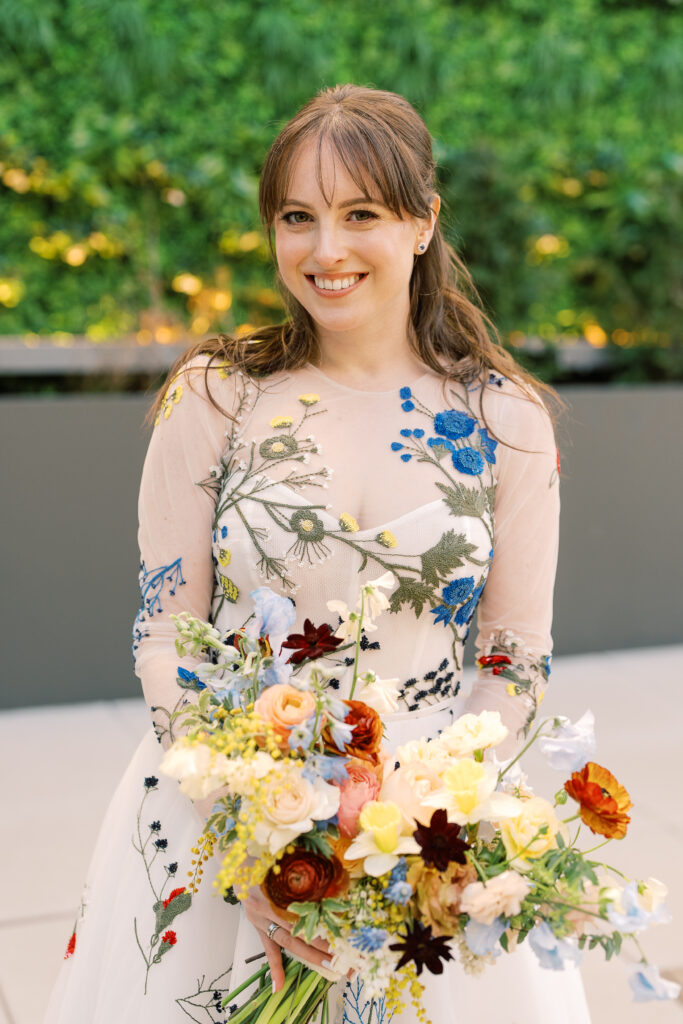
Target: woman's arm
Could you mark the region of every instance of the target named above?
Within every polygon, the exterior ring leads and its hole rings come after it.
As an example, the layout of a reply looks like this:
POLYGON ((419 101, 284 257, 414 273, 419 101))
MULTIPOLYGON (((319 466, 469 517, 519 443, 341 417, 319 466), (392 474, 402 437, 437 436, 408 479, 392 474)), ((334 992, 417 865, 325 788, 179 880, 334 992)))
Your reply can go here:
POLYGON ((545 689, 550 667, 553 593, 557 560, 559 524, 559 477, 556 446, 551 420, 545 408, 524 397, 517 386, 507 381, 504 392, 496 395, 491 424, 498 437, 524 450, 520 451, 503 444, 498 444, 493 562, 478 608, 478 630, 476 642, 479 672, 467 704, 467 711, 498 710, 509 730, 508 738, 496 749, 498 756, 510 757, 522 745, 545 689))

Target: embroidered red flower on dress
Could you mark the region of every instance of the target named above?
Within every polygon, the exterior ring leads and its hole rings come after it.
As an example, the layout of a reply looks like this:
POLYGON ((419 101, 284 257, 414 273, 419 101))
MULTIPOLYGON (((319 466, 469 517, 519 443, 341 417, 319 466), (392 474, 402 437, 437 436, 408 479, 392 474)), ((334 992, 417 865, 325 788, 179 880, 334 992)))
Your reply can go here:
POLYGON ((167 930, 162 936, 162 943, 172 946, 177 943, 177 936, 174 930, 167 930))
POLYGON ((163 908, 166 909, 173 899, 182 894, 186 891, 186 887, 177 888, 172 890, 167 899, 163 901, 163 908))
POLYGON ((500 675, 503 670, 504 666, 511 665, 511 660, 508 656, 502 655, 485 655, 477 658, 477 663, 480 668, 492 668, 492 675, 500 675))
POLYGON ((556 465, 558 476, 562 475, 561 474, 560 457, 558 448, 556 448, 556 465))
POLYGON ((292 634, 283 642, 282 647, 292 649, 296 652, 289 657, 289 662, 293 664, 299 664, 306 659, 315 659, 321 657, 324 653, 332 651, 342 643, 342 638, 335 637, 332 632, 332 628, 326 623, 316 628, 310 619, 305 619, 303 634, 292 634))
POLYGON ((75 950, 76 942, 76 933, 74 932, 70 938, 64 955, 64 959, 67 959, 74 955, 75 950))

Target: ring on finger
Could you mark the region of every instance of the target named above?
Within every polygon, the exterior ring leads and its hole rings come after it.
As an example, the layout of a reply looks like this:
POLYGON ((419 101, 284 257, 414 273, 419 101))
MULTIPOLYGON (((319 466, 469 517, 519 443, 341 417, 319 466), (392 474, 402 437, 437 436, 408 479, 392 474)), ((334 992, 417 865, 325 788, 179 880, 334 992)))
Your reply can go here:
POLYGON ((275 922, 271 922, 268 928, 266 933, 268 938, 272 941, 274 941, 274 935, 276 931, 282 927, 279 923, 275 922))

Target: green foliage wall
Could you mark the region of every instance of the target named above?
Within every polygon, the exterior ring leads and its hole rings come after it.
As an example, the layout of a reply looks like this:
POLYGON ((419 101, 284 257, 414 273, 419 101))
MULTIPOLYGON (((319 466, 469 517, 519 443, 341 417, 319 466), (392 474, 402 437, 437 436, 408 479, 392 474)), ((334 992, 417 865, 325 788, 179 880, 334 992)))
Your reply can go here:
POLYGON ((478 0, 392 0, 392 4, 321 0, 232 0, 212 5, 171 0, 0 0, 0 335, 86 334, 94 341, 136 332, 142 342, 266 322, 281 316, 266 245, 258 233, 257 183, 260 164, 279 126, 320 87, 348 80, 401 92, 421 111, 435 139, 447 230, 470 267, 488 310, 511 345, 530 334, 552 347, 577 334, 614 351, 626 373, 682 377, 683 151, 680 114, 683 91, 683 32, 679 5, 673 2, 508 0, 504 5, 478 0))

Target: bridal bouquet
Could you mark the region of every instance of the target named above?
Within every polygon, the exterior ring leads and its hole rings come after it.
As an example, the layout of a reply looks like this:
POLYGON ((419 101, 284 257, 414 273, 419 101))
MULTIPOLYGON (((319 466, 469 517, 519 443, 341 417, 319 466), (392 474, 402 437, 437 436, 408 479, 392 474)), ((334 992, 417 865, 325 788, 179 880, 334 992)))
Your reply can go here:
MULTIPOLYGON (((209 655, 194 673, 179 669, 179 684, 197 693, 196 701, 179 712, 187 731, 164 755, 162 767, 193 800, 217 793, 205 831, 225 854, 216 882, 222 894, 241 899, 258 884, 279 916, 288 920, 293 934, 329 942, 331 965, 341 979, 350 969, 363 978, 363 994, 379 1012, 399 1012, 409 997, 422 1020, 422 971, 441 974, 447 961, 458 959, 466 971, 476 973, 527 940, 543 967, 556 970, 580 961, 585 948, 601 947, 608 959, 648 925, 668 920, 664 886, 656 880, 631 881, 589 855, 607 840, 625 837, 631 804, 627 792, 608 770, 593 762, 594 738, 590 711, 574 724, 561 717, 543 720, 514 761, 498 762, 494 748, 508 735, 498 713, 464 715, 434 738, 414 740, 390 752, 384 746, 382 716, 397 708, 396 682, 359 669, 362 634, 389 605, 384 591, 394 583, 390 573, 362 586, 355 610, 336 600, 327 605, 342 620, 338 629, 305 621, 303 634, 290 634, 295 619, 292 602, 263 587, 253 592, 254 614, 244 627, 227 634, 187 614, 176 617, 178 655, 209 655), (568 776, 552 802, 534 793, 519 769, 519 757, 536 741, 552 766, 568 776), (322 653, 354 650, 350 697, 344 701, 328 686, 331 675, 315 663, 322 653), (604 839, 588 850, 577 847, 584 826, 604 839)), ((284 988, 273 994, 266 965, 226 998, 232 1024, 306 1024, 319 1009, 325 1022, 330 979, 292 959, 287 965, 284 988), (252 990, 240 1007, 235 1000, 246 989, 252 990)), ((636 1000, 676 998, 679 987, 663 978, 641 953, 628 978, 636 1000)))

